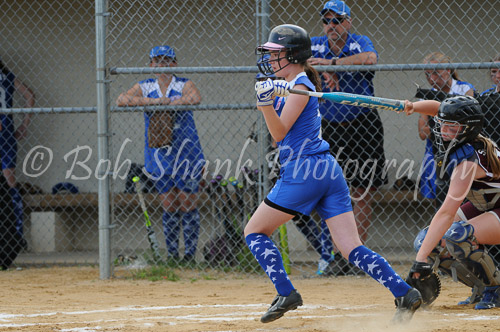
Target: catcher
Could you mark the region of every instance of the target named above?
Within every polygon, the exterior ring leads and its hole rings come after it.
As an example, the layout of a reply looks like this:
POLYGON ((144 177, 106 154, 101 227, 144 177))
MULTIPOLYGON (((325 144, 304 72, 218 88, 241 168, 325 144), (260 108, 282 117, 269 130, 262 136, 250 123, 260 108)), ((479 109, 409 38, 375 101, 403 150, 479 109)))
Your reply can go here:
POLYGON ((417 254, 416 259, 410 271, 407 281, 422 293, 424 304, 430 305, 439 295, 440 287, 439 279, 434 271, 438 268, 472 289, 471 296, 458 304, 475 304, 474 309, 487 309, 500 307, 500 272, 484 246, 500 244, 500 151, 492 140, 482 135, 484 116, 477 100, 468 96, 457 96, 445 99, 442 103, 429 100, 412 103, 407 101, 405 111, 408 115, 415 112, 434 117, 436 124, 434 131, 439 149, 436 159, 436 173, 439 178, 446 174, 451 177, 450 186, 443 204, 436 213, 428 227, 419 233, 414 243, 417 254), (468 202, 462 203, 466 197, 468 202))

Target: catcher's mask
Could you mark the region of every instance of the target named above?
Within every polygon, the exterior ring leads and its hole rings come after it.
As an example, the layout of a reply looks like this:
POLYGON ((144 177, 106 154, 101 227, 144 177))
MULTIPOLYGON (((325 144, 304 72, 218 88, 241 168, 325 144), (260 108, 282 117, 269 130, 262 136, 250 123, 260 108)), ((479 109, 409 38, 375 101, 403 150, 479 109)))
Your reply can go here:
POLYGON ((433 128, 433 132, 436 138, 436 142, 440 153, 445 153, 466 143, 472 142, 481 132, 484 122, 484 115, 477 100, 469 96, 456 96, 444 100, 440 106, 437 114, 434 118, 437 125, 433 128))

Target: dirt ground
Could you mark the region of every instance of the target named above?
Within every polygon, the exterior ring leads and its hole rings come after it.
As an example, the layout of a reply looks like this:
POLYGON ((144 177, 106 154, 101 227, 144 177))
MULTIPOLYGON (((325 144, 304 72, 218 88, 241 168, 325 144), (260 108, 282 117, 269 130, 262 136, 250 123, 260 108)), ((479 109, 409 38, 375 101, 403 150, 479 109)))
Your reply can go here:
POLYGON ((431 309, 418 310, 410 324, 403 326, 390 324, 394 309, 392 294, 368 277, 307 278, 292 277, 295 286, 302 294, 305 305, 272 323, 263 324, 258 320, 276 294, 270 281, 263 277, 247 278, 183 278, 179 282, 134 280, 119 277, 108 280, 99 280, 99 268, 83 267, 58 267, 53 268, 27 268, 0 272, 0 282, 2 290, 0 310, 0 331, 7 331, 167 331, 171 332, 186 331, 330 331, 409 332, 424 331, 445 332, 458 331, 479 332, 500 331, 500 309, 477 311, 470 307, 459 307, 454 304, 468 296, 468 289, 447 279, 443 279, 443 291, 431 309))

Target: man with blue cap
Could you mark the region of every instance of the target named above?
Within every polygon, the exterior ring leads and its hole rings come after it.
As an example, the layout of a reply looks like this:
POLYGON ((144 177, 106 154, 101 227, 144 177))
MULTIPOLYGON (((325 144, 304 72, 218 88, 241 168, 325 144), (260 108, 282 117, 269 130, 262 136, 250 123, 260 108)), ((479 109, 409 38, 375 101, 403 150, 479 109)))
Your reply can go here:
MULTIPOLYGON (((163 227, 166 240, 166 245, 169 258, 175 261, 179 260, 179 243, 181 223, 184 237, 185 249, 182 261, 186 263, 194 262, 200 227, 200 218, 197 206, 198 195, 203 167, 205 162, 192 111, 187 109, 177 111, 148 111, 144 113, 145 125, 145 169, 150 177, 155 181, 155 186, 160 195, 163 207, 163 227)), ((199 104, 201 100, 201 94, 192 81, 186 78, 182 78, 170 73, 155 74, 156 78, 151 78, 138 82, 129 90, 119 96, 116 102, 118 106, 182 105, 192 105, 199 104)), ((176 67, 178 62, 173 47, 165 45, 153 47, 149 53, 150 67, 176 67)))
MULTIPOLYGON (((383 143, 383 128, 381 120, 377 111, 373 109, 334 103, 326 100, 319 105, 322 116, 323 137, 330 145, 331 151, 341 165, 351 188, 351 195, 354 205, 354 212, 358 225, 358 231, 363 242, 366 242, 372 211, 372 191, 388 182, 384 172, 385 158, 383 143)), ((333 0, 325 3, 320 12, 321 19, 324 35, 311 38, 312 57, 308 60, 311 65, 370 65, 377 64, 378 54, 368 36, 358 35, 350 32, 352 25, 351 10, 345 2, 340 0, 333 0)), ((322 72, 322 86, 324 92, 342 92, 374 96, 373 78, 375 73, 370 71, 348 72, 342 71, 322 72)), ((352 272, 348 266, 342 268, 343 273, 352 272)))

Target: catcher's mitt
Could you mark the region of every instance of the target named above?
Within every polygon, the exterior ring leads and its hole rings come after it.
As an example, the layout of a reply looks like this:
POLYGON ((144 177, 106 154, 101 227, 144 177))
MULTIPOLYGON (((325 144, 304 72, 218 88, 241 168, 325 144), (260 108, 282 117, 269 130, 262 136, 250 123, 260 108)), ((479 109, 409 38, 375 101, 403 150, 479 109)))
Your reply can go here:
POLYGON ((427 306, 431 304, 436 300, 440 293, 441 289, 441 283, 438 274, 433 271, 432 265, 428 263, 418 262, 414 262, 406 281, 409 285, 419 290, 422 296, 423 301, 423 305, 427 306), (414 279, 413 275, 416 273, 419 273, 419 277, 414 279))

